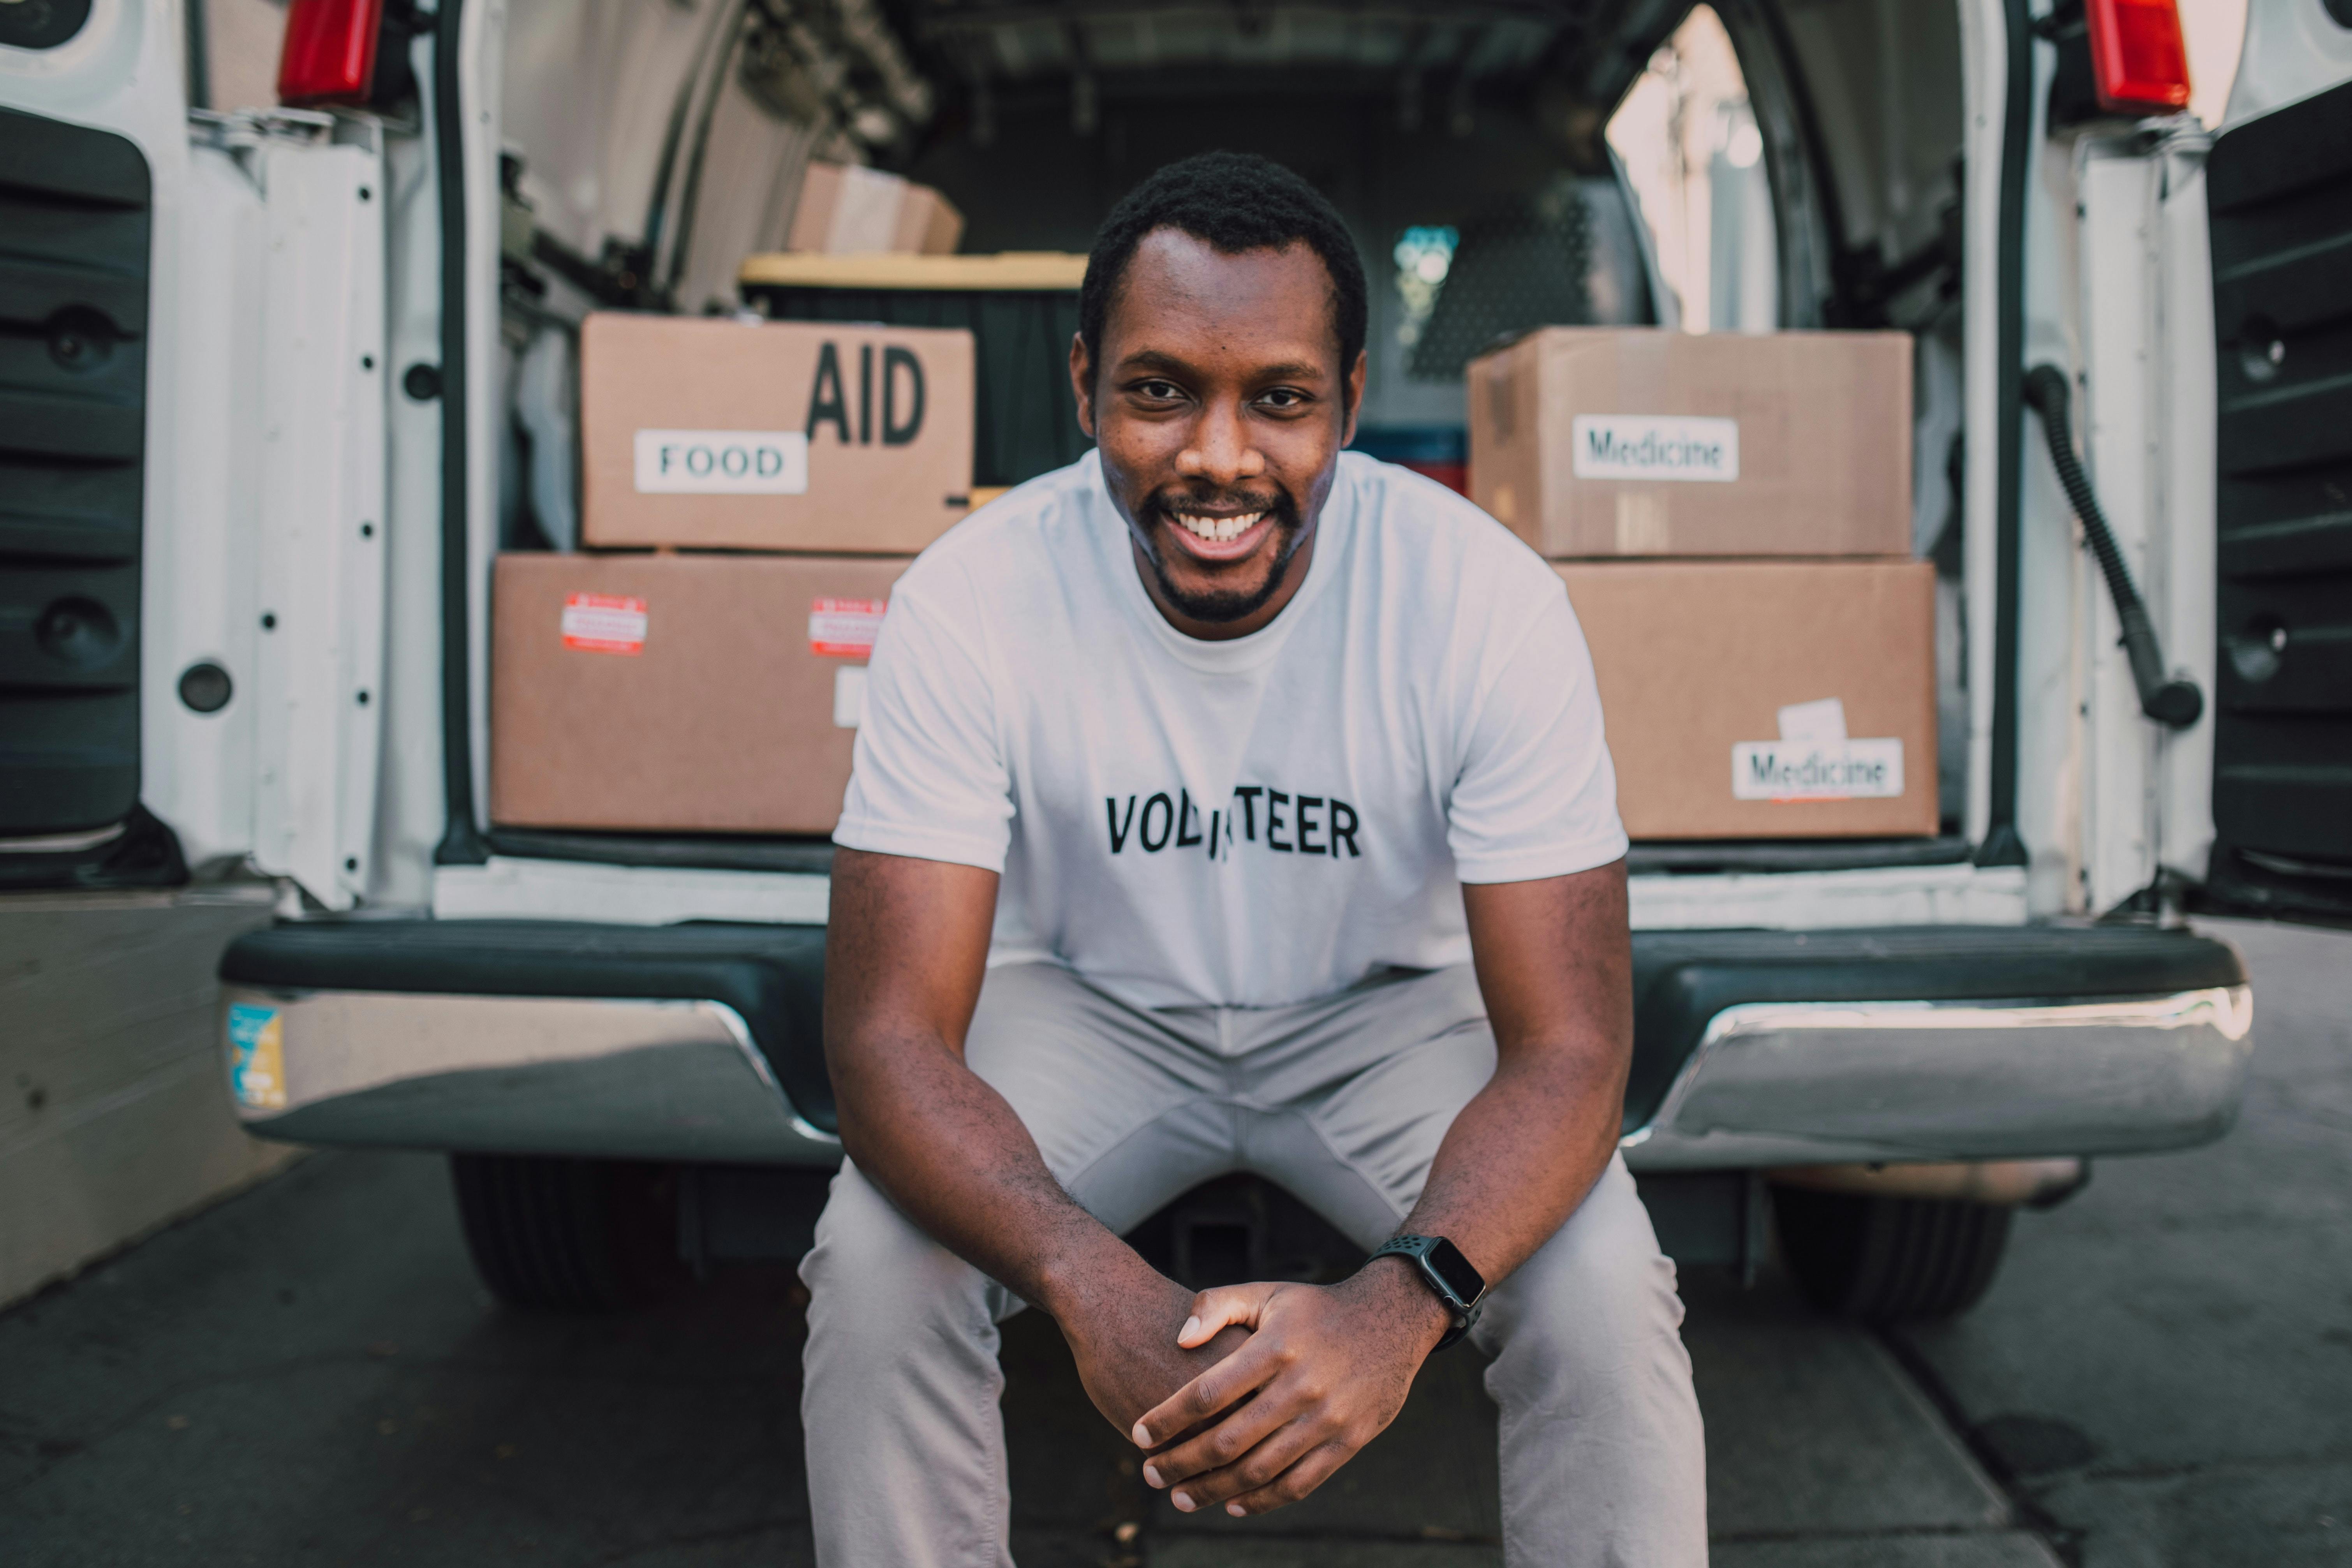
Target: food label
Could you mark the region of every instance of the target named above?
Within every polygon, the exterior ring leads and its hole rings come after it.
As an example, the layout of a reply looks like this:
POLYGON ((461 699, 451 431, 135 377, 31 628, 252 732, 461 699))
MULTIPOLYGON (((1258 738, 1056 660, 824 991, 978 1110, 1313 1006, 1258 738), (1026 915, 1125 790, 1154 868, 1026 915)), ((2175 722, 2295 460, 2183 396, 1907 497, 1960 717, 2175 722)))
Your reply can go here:
POLYGON ((567 595, 562 613, 561 630, 563 647, 583 651, 634 656, 643 653, 648 626, 647 601, 641 597, 577 593, 567 595))
POLYGON ((808 488, 808 440, 804 432, 641 429, 635 432, 635 488, 638 493, 793 495, 805 493, 808 488))
POLYGON ((227 1064, 232 1094, 239 1104, 257 1109, 281 1109, 288 1103, 283 1063, 281 1015, 278 1009, 263 1005, 234 1004, 228 1008, 226 1021, 227 1064))
POLYGON ((1739 478, 1738 422, 1727 418, 1617 415, 1578 415, 1572 420, 1572 471, 1579 479, 1728 482, 1739 478))
POLYGON ((886 611, 887 600, 821 597, 814 600, 809 620, 810 652, 820 657, 869 658, 886 611))

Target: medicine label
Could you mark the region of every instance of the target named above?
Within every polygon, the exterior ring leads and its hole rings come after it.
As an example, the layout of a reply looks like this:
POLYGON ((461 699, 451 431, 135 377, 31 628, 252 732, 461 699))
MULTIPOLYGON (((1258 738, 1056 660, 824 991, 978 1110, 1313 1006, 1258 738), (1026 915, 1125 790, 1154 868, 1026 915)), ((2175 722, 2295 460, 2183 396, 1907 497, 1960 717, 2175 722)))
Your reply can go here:
POLYGON ((1739 436, 1738 420, 1714 417, 1620 415, 1578 415, 1572 421, 1572 471, 1577 479, 1729 482, 1739 477, 1739 436))

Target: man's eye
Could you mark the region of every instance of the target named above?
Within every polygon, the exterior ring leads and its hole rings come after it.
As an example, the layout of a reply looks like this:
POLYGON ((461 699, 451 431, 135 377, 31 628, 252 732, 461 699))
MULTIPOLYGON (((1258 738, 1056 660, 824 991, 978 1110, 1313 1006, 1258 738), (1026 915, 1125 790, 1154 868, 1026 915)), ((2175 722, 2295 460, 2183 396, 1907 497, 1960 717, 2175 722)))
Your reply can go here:
POLYGON ((1259 400, 1261 404, 1278 409, 1289 409, 1301 406, 1307 401, 1303 394, 1295 389, 1287 388, 1277 388, 1262 395, 1259 400))
POLYGON ((1172 400, 1181 396, 1181 391, 1172 384, 1165 381, 1152 380, 1139 384, 1136 389, 1139 395, 1152 401, 1172 400))

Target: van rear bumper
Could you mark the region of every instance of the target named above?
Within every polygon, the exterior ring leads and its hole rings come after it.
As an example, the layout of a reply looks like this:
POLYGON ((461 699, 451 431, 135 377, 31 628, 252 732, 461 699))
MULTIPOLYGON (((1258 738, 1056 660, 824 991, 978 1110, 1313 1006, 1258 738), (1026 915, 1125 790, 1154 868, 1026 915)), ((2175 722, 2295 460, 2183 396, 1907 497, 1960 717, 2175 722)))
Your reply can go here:
MULTIPOLYGON (((291 993, 228 985, 223 998, 231 1025, 268 1013, 277 1030, 277 1065, 257 1079, 231 1056, 231 1095, 248 1131, 294 1142, 737 1163, 835 1164, 839 1141, 804 1118, 778 1082, 739 1012, 714 999, 503 996, 331 991, 291 993)), ((269 1026, 247 1021, 225 1030, 229 1038, 269 1026)))
POLYGON ((2150 996, 2058 1003, 1989 1002, 1765 1003, 1732 1005, 1713 1016, 1654 1115, 1622 1140, 1629 1166, 1637 1171, 1756 1168, 1815 1163, 2002 1159, 2147 1152, 2191 1146, 2220 1137, 2233 1122, 2242 1098, 2252 1047, 2250 989, 2242 984, 2150 996))
MULTIPOLYGON (((1840 931, 1724 931, 1634 933, 1635 1048, 1623 1121, 1628 1164, 1643 1173, 2105 1154, 2188 1147, 2226 1132, 2242 1099, 2252 1050, 2251 998, 2242 962, 2227 944, 2189 932, 2110 928, 1939 927, 1840 931)), ((420 920, 296 922, 242 937, 222 961, 233 1095, 250 1131, 296 1142, 711 1163, 829 1165, 840 1158, 821 1030, 823 932, 803 927, 420 920)))

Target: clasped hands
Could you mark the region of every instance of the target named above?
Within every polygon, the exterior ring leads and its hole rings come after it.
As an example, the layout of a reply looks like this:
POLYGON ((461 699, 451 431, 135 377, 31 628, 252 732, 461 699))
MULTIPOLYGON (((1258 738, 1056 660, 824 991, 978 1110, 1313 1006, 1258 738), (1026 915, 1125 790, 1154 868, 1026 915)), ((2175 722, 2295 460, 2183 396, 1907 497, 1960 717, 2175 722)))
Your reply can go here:
POLYGON ((1395 1418, 1420 1366, 1450 1325, 1448 1312, 1403 1259, 1387 1257, 1333 1287, 1257 1282, 1187 1294, 1162 1278, 1154 1300, 1066 1326, 1083 1380, 1097 1406, 1145 1452, 1143 1478, 1185 1512, 1221 1504, 1234 1518, 1266 1512, 1307 1496, 1395 1418), (1134 1415, 1136 1409, 1180 1377, 1183 1384, 1134 1415), (1171 1345, 1164 1336, 1181 1311, 1182 1323, 1171 1345))

